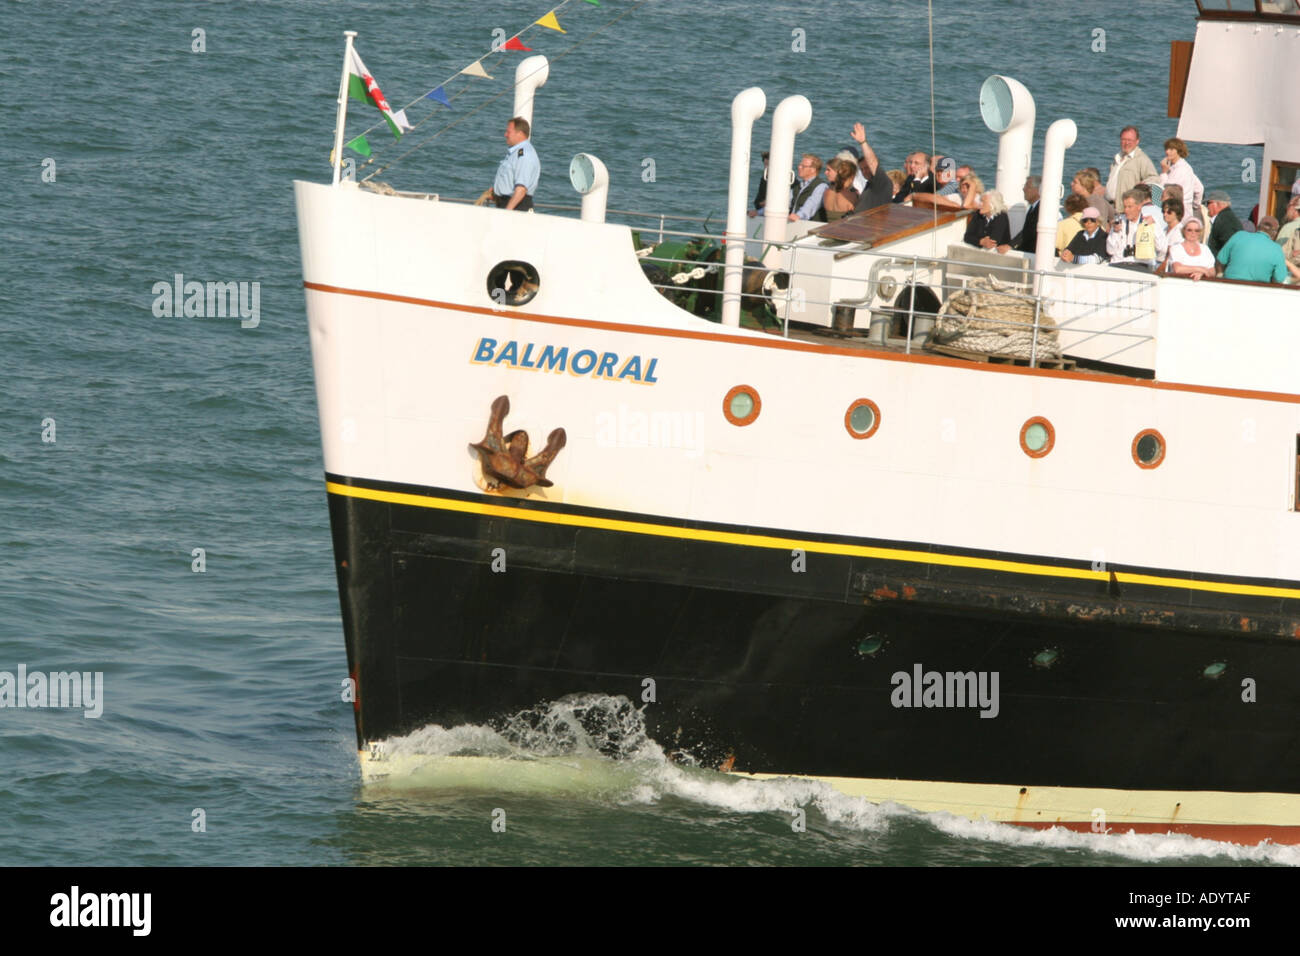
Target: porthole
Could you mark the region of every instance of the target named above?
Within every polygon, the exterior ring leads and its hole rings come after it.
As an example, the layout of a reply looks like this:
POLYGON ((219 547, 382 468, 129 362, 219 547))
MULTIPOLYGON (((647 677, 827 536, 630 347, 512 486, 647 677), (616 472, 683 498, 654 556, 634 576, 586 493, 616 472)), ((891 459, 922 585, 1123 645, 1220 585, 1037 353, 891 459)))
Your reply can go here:
POLYGON ((1217 680, 1225 673, 1227 666, 1225 662, 1214 662, 1204 668, 1203 673, 1204 678, 1212 680, 1217 680))
POLYGON ((1054 448, 1055 436, 1054 428, 1050 421, 1042 417, 1033 417, 1026 421, 1022 427, 1019 438, 1020 446, 1026 455, 1032 458, 1043 458, 1054 448))
POLYGON ((487 279, 487 292, 493 303, 499 305, 520 306, 532 300, 539 290, 540 282, 538 272, 531 264, 520 261, 511 260, 498 263, 489 273, 487 279))
POLYGON ((753 422, 758 416, 761 410, 761 400, 756 390, 748 385, 740 385, 734 387, 727 392, 723 402, 723 411, 725 416, 730 423, 737 426, 745 426, 753 422))
POLYGON ((880 411, 876 403, 868 399, 862 398, 853 401, 846 411, 844 419, 844 425, 850 436, 856 439, 865 439, 871 437, 879 427, 881 419, 880 411))
POLYGON ((882 635, 871 634, 861 640, 857 646, 857 653, 862 657, 871 657, 877 654, 882 648, 884 643, 884 639, 882 635))
POLYGON ((1133 440, 1131 448, 1131 453, 1134 461, 1140 468, 1147 469, 1157 468, 1163 461, 1166 451, 1166 445, 1163 436, 1156 429, 1145 429, 1137 434, 1133 440))
POLYGON ((1048 669, 1054 666, 1058 661, 1060 657, 1060 651, 1056 648, 1046 648, 1034 656, 1032 663, 1037 668, 1044 669, 1048 669))

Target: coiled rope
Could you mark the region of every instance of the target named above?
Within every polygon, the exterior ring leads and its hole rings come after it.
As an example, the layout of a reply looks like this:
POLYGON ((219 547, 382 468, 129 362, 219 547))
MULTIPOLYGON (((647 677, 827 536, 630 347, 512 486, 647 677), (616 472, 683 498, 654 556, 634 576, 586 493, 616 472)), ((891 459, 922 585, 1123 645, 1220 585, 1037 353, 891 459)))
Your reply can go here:
POLYGON ((965 288, 954 293, 942 304, 931 339, 938 344, 974 352, 1028 358, 1036 353, 1038 358, 1060 358, 1059 331, 1044 302, 1038 313, 1037 346, 1034 335, 1035 300, 1020 293, 1005 292, 1009 285, 991 277, 970 279, 965 288))

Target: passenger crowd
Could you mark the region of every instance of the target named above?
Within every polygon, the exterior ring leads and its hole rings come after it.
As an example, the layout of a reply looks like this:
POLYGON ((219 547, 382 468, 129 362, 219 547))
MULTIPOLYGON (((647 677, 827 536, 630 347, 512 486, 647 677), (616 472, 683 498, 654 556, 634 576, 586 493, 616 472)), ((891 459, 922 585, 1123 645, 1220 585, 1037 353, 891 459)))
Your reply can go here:
MULTIPOLYGON (((1100 169, 1091 166, 1074 173, 1055 234, 1055 251, 1062 260, 1079 264, 1104 263, 1117 267, 1199 278, 1211 276, 1266 282, 1300 284, 1300 176, 1296 180, 1283 222, 1255 210, 1244 223, 1233 210, 1230 196, 1219 188, 1206 192, 1189 161, 1187 143, 1176 137, 1165 140, 1159 171, 1141 147, 1139 130, 1130 124, 1120 132, 1120 145, 1103 184, 1100 169)), ((971 210, 964 237, 966 244, 1002 253, 1036 251, 1040 177, 1029 176, 1022 188, 1026 211, 1023 227, 1013 236, 1005 196, 986 187, 970 166, 959 164, 954 157, 917 151, 906 156, 903 169, 882 170, 879 157, 867 140, 862 123, 852 129, 852 143, 840 149, 828 163, 813 153, 802 154, 791 191, 788 219, 826 222, 892 202, 971 210)), ((764 171, 750 217, 761 215, 766 201, 768 153, 763 152, 764 171)))

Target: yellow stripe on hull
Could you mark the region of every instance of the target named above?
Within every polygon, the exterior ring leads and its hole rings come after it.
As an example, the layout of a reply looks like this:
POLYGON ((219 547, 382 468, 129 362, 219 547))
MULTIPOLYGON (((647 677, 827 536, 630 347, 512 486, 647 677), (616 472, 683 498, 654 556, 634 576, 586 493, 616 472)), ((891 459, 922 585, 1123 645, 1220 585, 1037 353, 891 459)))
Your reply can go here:
POLYGON ((683 527, 636 520, 604 518, 567 513, 542 511, 425 495, 386 491, 326 481, 327 492, 341 496, 416 507, 430 508, 541 523, 573 526, 790 551, 797 548, 810 553, 831 554, 944 566, 977 568, 992 571, 1108 582, 1113 574, 1118 583, 1186 589, 1253 596, 1300 599, 1300 589, 1238 583, 1206 581, 1124 572, 1116 572, 919 551, 683 527))
MULTIPOLYGON (((1044 787, 835 777, 794 777, 819 780, 845 794, 878 803, 890 801, 925 813, 943 811, 976 820, 1042 827, 1058 825, 1101 832, 1124 832, 1132 828, 1144 832, 1182 832, 1223 837, 1236 829, 1244 836, 1266 828, 1275 842, 1300 843, 1300 794, 1199 791, 1137 791, 1097 788, 1044 787)), ((737 777, 760 780, 790 779, 790 775, 733 773, 737 777)))

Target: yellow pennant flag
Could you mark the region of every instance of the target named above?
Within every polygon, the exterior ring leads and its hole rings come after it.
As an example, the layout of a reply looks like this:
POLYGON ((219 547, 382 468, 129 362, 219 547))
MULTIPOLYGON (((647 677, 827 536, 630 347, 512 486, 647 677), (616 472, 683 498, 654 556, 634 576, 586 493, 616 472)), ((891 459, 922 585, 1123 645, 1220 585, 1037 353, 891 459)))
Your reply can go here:
POLYGON ((480 77, 490 79, 494 79, 483 68, 480 61, 476 61, 460 71, 461 74, 480 77))
POLYGON ((567 32, 560 26, 553 10, 535 22, 535 24, 563 33, 567 32))

